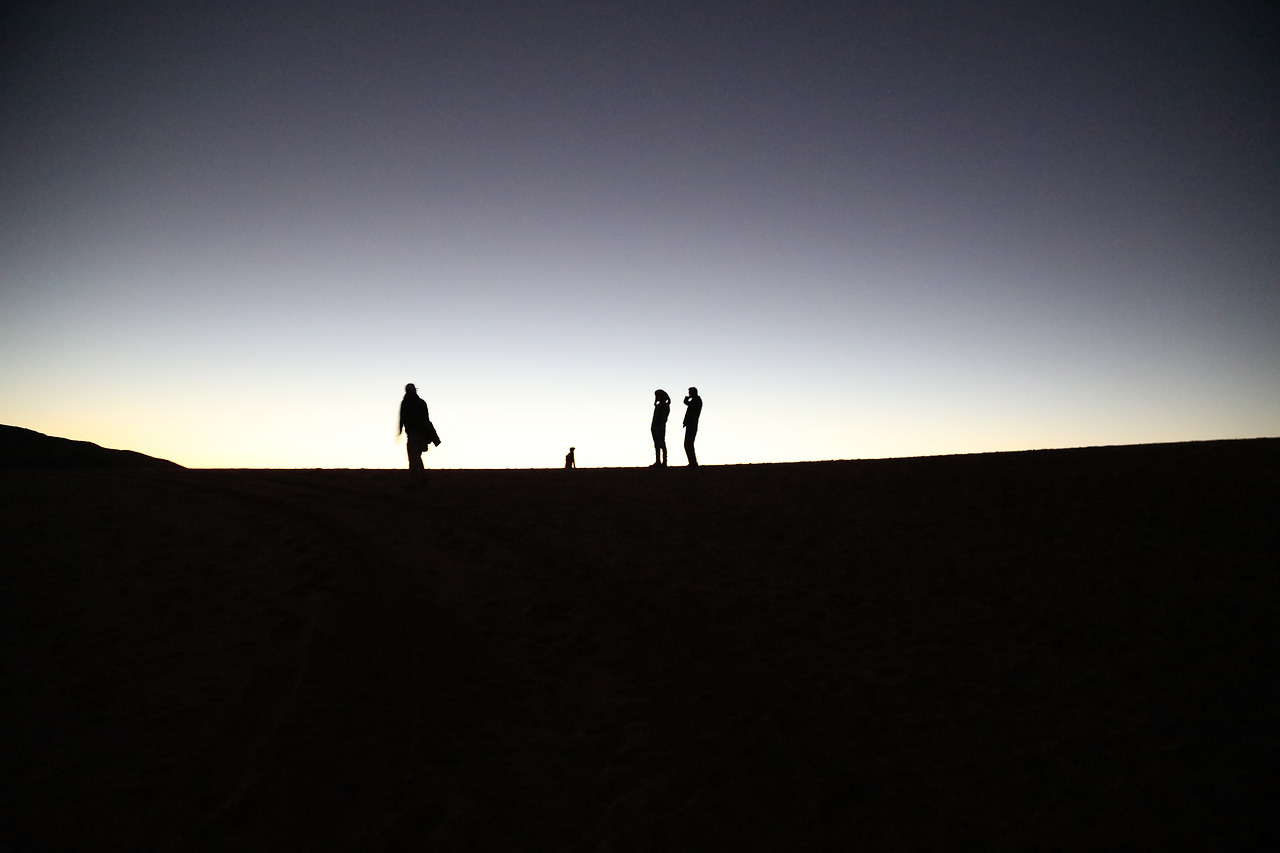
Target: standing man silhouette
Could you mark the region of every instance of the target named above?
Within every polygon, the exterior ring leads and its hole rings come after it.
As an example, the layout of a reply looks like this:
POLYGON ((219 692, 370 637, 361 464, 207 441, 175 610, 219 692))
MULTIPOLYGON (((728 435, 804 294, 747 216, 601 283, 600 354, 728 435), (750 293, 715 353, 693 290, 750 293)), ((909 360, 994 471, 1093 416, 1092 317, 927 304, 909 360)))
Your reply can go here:
POLYGON ((570 447, 569 452, 566 454, 564 467, 567 469, 576 469, 575 447, 570 447))
POLYGON ((685 430, 684 446, 689 466, 696 468, 698 464, 695 451, 695 442, 702 406, 702 399, 698 394, 696 387, 689 387, 687 396, 683 399, 683 403, 687 407, 683 423, 685 430))
POLYGON ((407 433, 407 449, 409 469, 415 480, 425 476, 425 470, 421 456, 427 451, 431 443, 439 446, 440 440, 430 420, 427 403, 417 395, 415 384, 410 383, 405 386, 405 393, 400 406, 399 421, 397 436, 403 431, 407 433))
POLYGON ((651 433, 653 440, 655 452, 655 461, 651 467, 667 467, 667 448, 665 438, 665 432, 671 404, 671 398, 664 390, 659 389, 654 391, 654 410, 651 425, 651 433))

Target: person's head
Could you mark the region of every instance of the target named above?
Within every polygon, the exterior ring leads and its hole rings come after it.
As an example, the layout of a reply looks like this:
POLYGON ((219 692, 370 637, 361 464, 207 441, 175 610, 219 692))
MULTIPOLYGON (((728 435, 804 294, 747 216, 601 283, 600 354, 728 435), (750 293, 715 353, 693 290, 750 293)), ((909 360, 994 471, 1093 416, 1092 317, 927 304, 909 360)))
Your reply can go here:
POLYGON ((688 387, 688 396, 692 397, 696 397, 698 393, 696 387, 688 387))
POLYGON ((406 384, 404 391, 408 394, 416 394, 416 386, 412 383, 406 384))
POLYGON ((655 402, 669 402, 670 398, 666 391, 658 389, 654 391, 655 398, 655 402))

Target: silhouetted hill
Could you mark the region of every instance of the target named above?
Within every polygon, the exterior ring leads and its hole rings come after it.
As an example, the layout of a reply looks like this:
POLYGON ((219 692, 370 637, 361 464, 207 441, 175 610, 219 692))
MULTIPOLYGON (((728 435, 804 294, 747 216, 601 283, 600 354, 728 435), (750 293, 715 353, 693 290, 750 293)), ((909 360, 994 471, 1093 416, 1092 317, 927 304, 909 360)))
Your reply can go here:
POLYGON ((1280 695, 1280 438, 874 460, 672 468, 435 470, 416 488, 405 470, 25 470, 0 475, 0 560, 4 561, 6 796, 0 814, 13 850, 633 850, 1279 850, 1271 791, 1280 695))
POLYGON ((131 468, 182 468, 176 463, 133 451, 108 449, 90 442, 53 437, 28 429, 0 424, 0 469, 63 469, 96 468, 118 469, 131 468))

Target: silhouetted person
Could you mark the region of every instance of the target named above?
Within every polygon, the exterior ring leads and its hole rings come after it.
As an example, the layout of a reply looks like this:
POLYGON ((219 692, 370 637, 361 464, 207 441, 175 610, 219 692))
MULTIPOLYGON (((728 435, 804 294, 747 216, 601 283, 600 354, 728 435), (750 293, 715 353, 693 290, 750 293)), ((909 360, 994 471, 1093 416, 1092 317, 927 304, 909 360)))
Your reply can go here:
POLYGON ((565 458, 564 468, 569 469, 576 468, 575 453, 575 448, 571 447, 565 458))
POLYGON ((702 399, 698 395, 696 387, 690 387, 683 403, 687 407, 683 423, 685 430, 684 446, 689 466, 694 467, 698 465, 694 445, 702 407, 702 399))
POLYGON ((402 431, 407 433, 407 449, 409 468, 416 478, 426 475, 421 455, 429 449, 430 444, 440 445, 440 440, 430 419, 427 403, 418 396, 415 386, 411 383, 405 386, 405 394, 401 402, 397 435, 402 431))
POLYGON ((654 411, 651 423, 651 431, 655 452, 655 462, 651 467, 667 467, 667 448, 665 438, 665 432, 671 404, 671 399, 665 390, 659 389, 654 391, 654 411))

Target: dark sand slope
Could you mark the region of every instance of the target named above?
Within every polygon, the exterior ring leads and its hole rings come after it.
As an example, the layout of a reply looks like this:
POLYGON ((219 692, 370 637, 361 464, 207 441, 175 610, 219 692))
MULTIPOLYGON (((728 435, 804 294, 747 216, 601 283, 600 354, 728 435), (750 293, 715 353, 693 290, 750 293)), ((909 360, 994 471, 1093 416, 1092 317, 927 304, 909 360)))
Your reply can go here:
POLYGON ((557 850, 1250 847, 1272 840, 1280 586, 1280 439, 897 460, 667 469, 433 472, 429 489, 408 491, 402 471, 0 471, 7 644, 8 828, 37 848, 172 850, 557 850))
POLYGON ((165 468, 182 468, 175 463, 133 451, 107 449, 93 443, 49 436, 29 429, 0 424, 0 469, 165 468))

